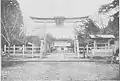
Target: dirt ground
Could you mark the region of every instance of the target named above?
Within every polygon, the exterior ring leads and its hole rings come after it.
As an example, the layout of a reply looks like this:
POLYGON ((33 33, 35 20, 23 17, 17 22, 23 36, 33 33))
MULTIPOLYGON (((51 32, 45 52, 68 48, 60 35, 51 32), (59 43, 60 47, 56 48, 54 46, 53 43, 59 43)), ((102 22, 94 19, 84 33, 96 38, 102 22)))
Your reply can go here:
POLYGON ((13 66, 7 67, 2 68, 2 81, 75 81, 92 80, 109 80, 114 78, 117 77, 119 72, 118 71, 118 64, 111 64, 113 65, 109 64, 100 63, 90 62, 26 62, 28 63, 24 63, 13 66))

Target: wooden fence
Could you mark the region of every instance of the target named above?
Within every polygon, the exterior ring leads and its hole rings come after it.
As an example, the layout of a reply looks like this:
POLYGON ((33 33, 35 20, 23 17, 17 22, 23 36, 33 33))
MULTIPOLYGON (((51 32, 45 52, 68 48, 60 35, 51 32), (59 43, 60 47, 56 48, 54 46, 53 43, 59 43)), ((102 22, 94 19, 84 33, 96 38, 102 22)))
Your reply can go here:
POLYGON ((38 57, 42 57, 42 48, 39 46, 24 46, 26 45, 20 46, 16 46, 14 45, 9 47, 5 45, 4 48, 4 52, 7 53, 8 53, 12 56, 17 57, 15 56, 19 56, 22 57, 20 56, 25 57, 33 57, 37 56, 38 57))
POLYGON ((112 56, 113 54, 113 49, 109 48, 102 48, 104 47, 97 49, 92 49, 92 56, 102 56, 103 57, 108 56, 112 56))
POLYGON ((64 56, 64 58, 77 58, 78 57, 76 53, 65 53, 64 56))
POLYGON ((79 52, 79 56, 84 53, 85 53, 86 56, 102 56, 100 57, 108 56, 112 56, 113 54, 113 49, 112 48, 100 47, 95 48, 90 46, 89 48, 88 44, 86 47, 79 47, 78 54, 79 52))
MULTIPOLYGON (((4 47, 4 51, 5 53, 9 53, 11 56, 18 57, 18 56, 21 57, 41 57, 39 58, 43 57, 44 53, 44 51, 41 46, 24 46, 26 45, 20 46, 16 46, 14 45, 9 47, 5 45, 4 47)), ((64 51, 64 55, 67 59, 67 57, 83 57, 83 55, 87 56, 91 56, 89 57, 94 56, 103 56, 101 57, 108 56, 112 56, 113 50, 112 48, 100 47, 95 48, 91 46, 86 45, 88 46, 84 47, 81 47, 79 46, 76 53, 70 51, 69 53, 69 51, 65 52, 64 51)))

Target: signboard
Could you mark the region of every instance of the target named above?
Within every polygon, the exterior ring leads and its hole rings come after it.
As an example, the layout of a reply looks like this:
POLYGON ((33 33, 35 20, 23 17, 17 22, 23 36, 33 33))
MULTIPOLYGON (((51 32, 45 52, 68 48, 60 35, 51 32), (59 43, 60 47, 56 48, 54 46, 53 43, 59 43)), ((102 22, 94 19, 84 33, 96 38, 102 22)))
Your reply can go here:
POLYGON ((56 26, 57 25, 63 25, 64 21, 64 17, 55 17, 56 26))
POLYGON ((71 44, 72 43, 64 42, 54 42, 54 46, 70 46, 71 44))

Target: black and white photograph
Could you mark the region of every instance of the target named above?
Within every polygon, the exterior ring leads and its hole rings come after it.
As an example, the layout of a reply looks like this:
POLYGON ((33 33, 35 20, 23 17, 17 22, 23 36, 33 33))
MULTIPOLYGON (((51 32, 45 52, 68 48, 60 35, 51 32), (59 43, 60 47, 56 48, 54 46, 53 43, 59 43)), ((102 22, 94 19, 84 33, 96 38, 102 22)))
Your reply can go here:
POLYGON ((1 0, 1 34, 0 32, 1 38, 1 77, 1 81, 120 81, 120 64, 119 41, 119 0, 1 0))

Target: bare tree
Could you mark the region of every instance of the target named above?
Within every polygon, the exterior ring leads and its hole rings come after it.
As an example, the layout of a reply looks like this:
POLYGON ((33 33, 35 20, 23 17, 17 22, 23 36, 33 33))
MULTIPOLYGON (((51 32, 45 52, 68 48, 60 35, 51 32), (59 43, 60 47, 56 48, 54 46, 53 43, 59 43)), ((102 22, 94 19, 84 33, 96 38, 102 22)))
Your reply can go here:
POLYGON ((15 40, 21 42, 22 42, 23 34, 21 34, 22 32, 20 28, 21 27, 23 26, 23 21, 21 12, 19 6, 18 2, 15 0, 2 0, 1 3, 1 35, 3 39, 1 40, 5 40, 9 46, 14 42, 11 41, 15 40))

